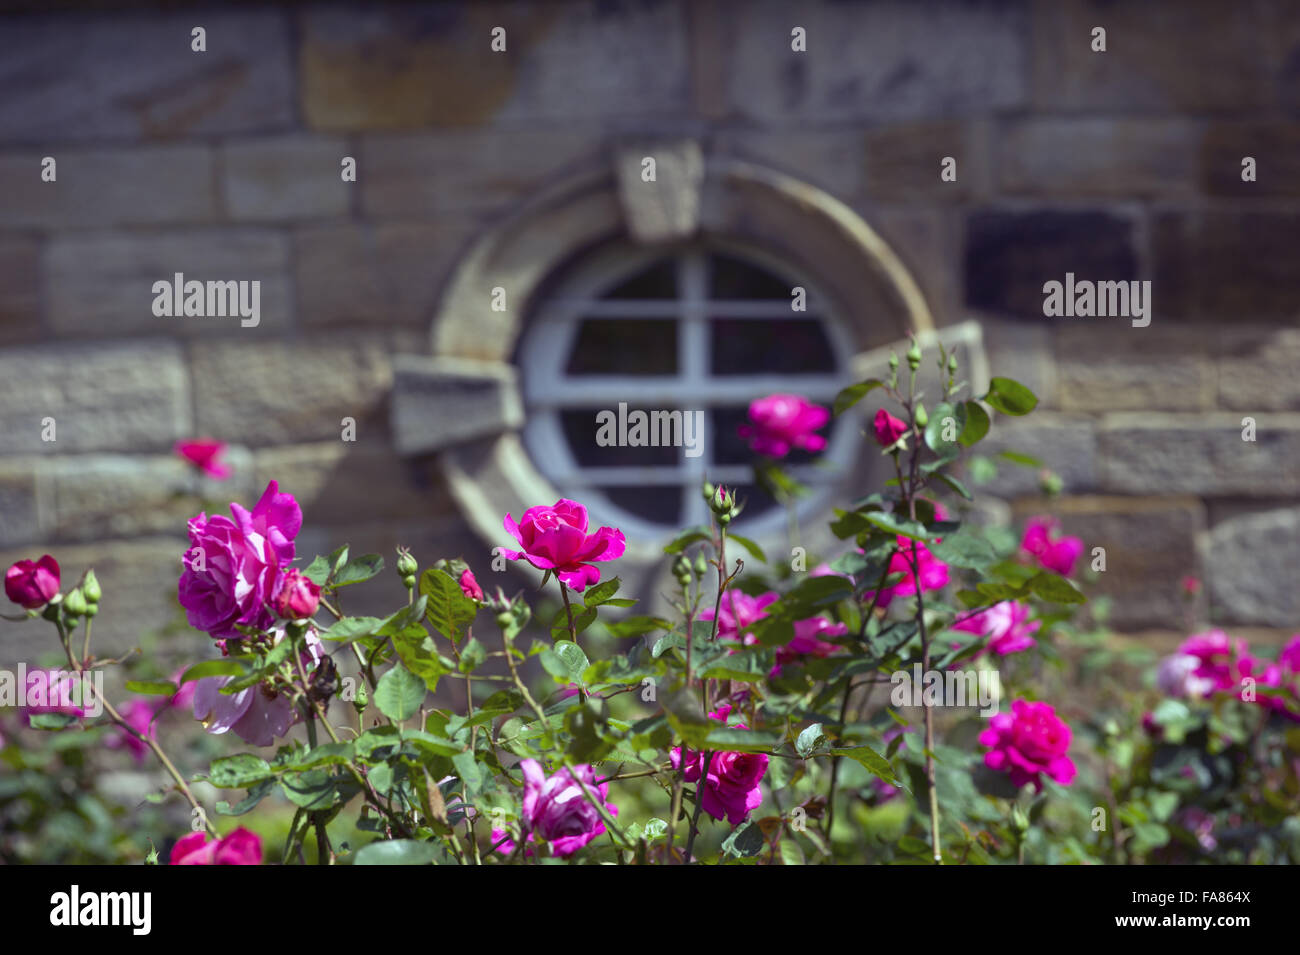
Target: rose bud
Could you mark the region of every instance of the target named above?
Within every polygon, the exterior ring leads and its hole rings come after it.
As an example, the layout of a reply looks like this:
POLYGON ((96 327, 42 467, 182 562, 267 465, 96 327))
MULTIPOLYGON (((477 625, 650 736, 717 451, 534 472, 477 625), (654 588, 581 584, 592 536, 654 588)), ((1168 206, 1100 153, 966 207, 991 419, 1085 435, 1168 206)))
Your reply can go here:
POLYGON ((465 568, 459 579, 459 585, 465 596, 477 602, 485 602, 485 597, 484 592, 469 568, 465 568))
POLYGON ((321 590, 320 586, 296 569, 289 568, 282 576, 273 601, 273 608, 279 617, 288 620, 308 619, 314 615, 319 605, 321 590))
POLYGON ((889 447, 896 443, 908 430, 908 425, 882 408, 877 411, 873 421, 873 429, 876 440, 883 447, 889 447))
POLYGON ((44 555, 38 561, 24 560, 17 561, 5 573, 5 593, 10 600, 29 610, 38 608, 50 602, 59 593, 60 569, 56 560, 51 555, 44 555))

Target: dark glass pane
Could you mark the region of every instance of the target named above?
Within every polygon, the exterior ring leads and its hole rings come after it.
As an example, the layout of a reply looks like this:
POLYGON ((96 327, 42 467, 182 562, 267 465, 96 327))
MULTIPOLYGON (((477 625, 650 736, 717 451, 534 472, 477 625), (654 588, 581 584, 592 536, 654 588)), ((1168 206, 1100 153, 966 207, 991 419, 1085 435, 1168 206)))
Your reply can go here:
POLYGON ((623 281, 604 293, 601 297, 613 299, 672 299, 677 297, 676 272, 676 260, 668 259, 656 263, 644 270, 623 281))
POLYGON ((572 375, 671 375, 677 372, 677 322, 671 319, 587 319, 582 322, 565 373, 572 375))
POLYGON ((637 486, 606 488, 603 489, 610 501, 627 511, 649 521, 674 526, 680 524, 682 494, 681 487, 674 485, 662 486, 637 486))
POLYGON ((584 467, 676 467, 683 452, 680 448, 671 445, 651 446, 631 446, 630 441, 652 441, 663 436, 653 434, 648 424, 642 433, 637 432, 631 416, 634 411, 641 410, 647 412, 660 409, 627 407, 628 420, 624 433, 620 434, 618 406, 606 409, 597 408, 565 409, 560 412, 561 428, 577 463, 584 467), (597 422, 597 416, 603 409, 613 413, 613 422, 608 434, 612 442, 605 447, 598 443, 597 436, 602 427, 597 422))
POLYGON ((809 374, 835 371, 835 363, 832 350, 821 322, 816 320, 767 319, 713 319, 710 325, 712 360, 712 373, 718 375, 743 375, 761 373, 809 374))
MULTIPOLYGON (((714 460, 719 464, 747 464, 755 460, 756 456, 750 449, 748 441, 739 435, 739 428, 748 422, 748 406, 719 408, 713 410, 714 436, 714 460)), ((782 461, 784 465, 809 463, 820 456, 822 452, 810 452, 794 447, 782 461)), ((829 424, 816 432, 820 435, 829 439, 829 424)))
POLYGON ((712 261, 710 297, 714 299, 773 299, 792 300, 792 287, 783 280, 766 271, 735 258, 724 255, 714 255, 712 261))
MULTIPOLYGON (((744 503, 743 510, 737 521, 736 532, 745 535, 745 520, 754 518, 777 507, 777 502, 761 489, 754 485, 736 485, 734 489, 737 499, 744 503)), ((728 554, 732 555, 732 550, 728 547, 728 554)), ((739 556, 744 556, 743 550, 739 556)))

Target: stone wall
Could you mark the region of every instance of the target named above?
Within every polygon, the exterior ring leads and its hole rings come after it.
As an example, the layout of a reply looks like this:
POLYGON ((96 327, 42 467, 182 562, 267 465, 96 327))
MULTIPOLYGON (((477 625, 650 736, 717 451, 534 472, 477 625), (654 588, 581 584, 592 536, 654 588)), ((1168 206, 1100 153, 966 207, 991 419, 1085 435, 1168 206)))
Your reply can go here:
MULTIPOLYGON (((1064 477, 1063 499, 1038 501, 1036 475, 1004 467, 999 483, 1020 516, 1050 509, 1109 560, 1097 586, 1116 597, 1115 622, 1128 629, 1177 627, 1183 574, 1203 576, 1216 620, 1281 628, 1300 626, 1300 331, 1293 327, 1300 293, 1300 17, 1286 0, 1111 2, 755 2, 751 0, 305 5, 102 12, 97 4, 0 3, 0 404, 0 563, 55 550, 70 574, 93 562, 109 595, 95 629, 112 646, 128 646, 168 619, 186 518, 198 498, 250 500, 274 476, 306 504, 305 555, 343 541, 388 555, 401 542, 422 556, 487 554, 455 512, 432 460, 396 454, 387 414, 393 354, 427 352, 431 311, 467 242, 532 194, 639 135, 696 136, 710 153, 754 159, 822 187, 853 207, 893 245, 915 276, 940 324, 982 318, 993 370, 1024 380, 1040 395, 1042 412, 995 432, 994 444, 1038 455, 1064 477), (1070 271, 1087 278, 1152 280, 1155 317, 1141 330, 1121 320, 1043 318, 1042 283, 1070 271), (154 317, 150 284, 173 274, 262 281, 262 322, 154 317), (201 487, 169 451, 175 440, 203 434, 232 442, 233 481, 201 487), (1258 181, 1240 181, 1241 156, 1257 158, 1258 181), (340 180, 341 157, 357 158, 358 182, 340 180), (939 180, 943 156, 957 159, 957 182, 939 180), (507 52, 489 50, 493 27, 507 28, 507 52), (357 420, 357 442, 339 441, 342 418, 357 420), (807 53, 791 51, 792 27, 807 29, 807 53), (1107 52, 1090 50, 1092 27, 1106 27, 1107 52), (207 52, 190 50, 191 27, 205 27, 207 52), (44 156, 57 158, 57 182, 40 181, 44 156), (1258 441, 1241 441, 1242 416, 1257 420, 1258 441), (41 440, 44 417, 57 420, 57 441, 41 440)), ((30 660, 35 630, 0 622, 0 658, 30 660)), ((388 575, 383 600, 399 599, 400 582, 388 575)))

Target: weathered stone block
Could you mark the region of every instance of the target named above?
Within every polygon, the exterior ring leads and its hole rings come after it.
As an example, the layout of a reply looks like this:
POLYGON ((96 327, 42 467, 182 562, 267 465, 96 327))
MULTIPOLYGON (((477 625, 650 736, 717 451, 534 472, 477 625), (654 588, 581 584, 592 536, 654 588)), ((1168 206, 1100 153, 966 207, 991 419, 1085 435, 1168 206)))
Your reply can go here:
POLYGON ((464 220, 440 218, 436 222, 422 223, 349 224, 309 226, 294 231, 296 297, 300 321, 309 326, 343 325, 419 327, 425 333, 423 345, 427 348, 427 330, 444 280, 457 261, 472 231, 464 220))
POLYGON ((382 408, 392 383, 391 367, 383 348, 368 341, 317 338, 310 341, 205 342, 191 351, 197 429, 206 434, 252 446, 342 438, 344 416, 355 419, 357 444, 386 440, 387 430, 382 408))
POLYGON ((1204 212, 1169 212, 1155 216, 1152 227, 1154 260, 1153 291, 1163 313, 1194 320, 1229 323, 1259 321, 1290 321, 1295 317, 1300 296, 1300 270, 1294 269, 1290 255, 1279 251, 1300 248, 1300 219, 1288 212, 1242 211, 1208 211, 1204 212))
POLYGON ((1242 198, 1285 197, 1300 197, 1300 125, 1292 122, 1219 122, 1209 126, 1203 140, 1199 157, 1199 177, 1203 191, 1211 195, 1242 198), (1243 168, 1242 161, 1246 156, 1255 159, 1255 180, 1248 182, 1242 179, 1243 168))
POLYGON ((644 243, 678 241, 691 237, 699 227, 700 211, 700 192, 704 174, 704 160, 698 142, 687 140, 678 142, 657 142, 620 147, 615 163, 620 198, 629 231, 635 241, 644 243), (647 158, 654 163, 654 179, 647 182, 647 158))
POLYGON ((38 540, 40 535, 40 519, 41 505, 38 487, 38 461, 34 459, 0 459, 0 546, 10 547, 38 540))
POLYGON ((54 454, 95 450, 129 451, 167 448, 190 432, 189 389, 179 346, 155 341, 138 341, 123 345, 114 344, 39 346, 10 349, 0 353, 0 452, 54 454), (43 418, 53 418, 55 441, 42 441, 43 418))
POLYGON ((1022 499, 1013 506, 1019 524, 1034 515, 1051 514, 1060 518, 1063 533, 1080 537, 1085 546, 1075 574, 1089 596, 1105 595, 1113 600, 1109 622, 1120 629, 1181 625, 1184 606, 1180 580, 1188 574, 1198 574, 1199 560, 1197 541, 1205 526, 1204 506, 1194 497, 1067 497, 1051 501, 1022 499), (1096 547, 1105 548, 1105 571, 1090 579, 1096 547))
POLYGON ((1026 101, 1026 10, 1022 5, 945 2, 924 5, 896 2, 865 5, 822 2, 802 5, 795 11, 787 4, 772 2, 732 4, 731 15, 745 25, 734 30, 729 92, 732 110, 749 120, 812 122, 921 118, 1017 107, 1026 101), (807 30, 807 52, 792 51, 791 32, 796 24, 807 30))
POLYGON ((866 194, 872 198, 888 202, 913 200, 927 202, 963 201, 977 193, 986 180, 987 173, 982 137, 975 123, 964 123, 953 120, 879 127, 866 132, 866 194), (941 180, 942 162, 946 156, 955 159, 956 181, 941 180))
POLYGON ((0 225, 16 228, 60 229, 130 225, 210 222, 217 214, 213 183, 212 149, 202 145, 167 145, 128 148, 82 149, 10 152, 0 156, 0 186, 7 198, 0 210, 0 225), (47 154, 57 161, 55 182, 41 181, 42 157, 47 154))
POLYGON ((971 213, 966 224, 965 283, 967 305, 997 313, 1047 321, 1043 313, 1044 283, 1051 281, 1065 282, 1066 272, 1073 272, 1077 278, 1098 281, 1126 281, 1138 278, 1138 260, 1135 246, 1134 225, 1128 218, 1112 213, 1041 210, 1021 211, 987 209, 971 213))
POLYGON ((995 457, 1001 451, 1012 451, 1031 456, 1062 478, 1066 495, 1096 491, 1099 484, 1096 435, 1093 421, 1086 417, 1036 412, 1026 418, 1020 419, 996 416, 988 436, 972 450, 977 454, 992 456, 998 471, 997 477, 985 492, 1007 497, 1039 494, 1039 470, 995 457))
POLYGON ((1300 376, 1296 373, 1300 366, 1300 332, 1291 328, 1243 327, 1224 327, 1212 338, 1217 358, 1218 401, 1223 407, 1250 412, 1286 410, 1300 410, 1300 376))
POLYGON ((997 169, 1000 186, 1007 193, 1057 197, 1064 195, 1143 197, 1184 196, 1193 193, 1197 179, 1198 124, 1182 119, 1054 118, 1011 121, 998 134, 997 169))
POLYGON ((358 178, 362 191, 362 208, 367 216, 406 218, 464 212, 477 213, 488 212, 517 201, 581 168, 583 159, 594 160, 602 137, 597 131, 568 128, 558 131, 451 131, 428 134, 366 135, 361 141, 358 178))
POLYGON ((844 201, 858 196, 862 190, 864 165, 862 161, 863 133, 855 130, 817 130, 807 129, 779 131, 754 129, 720 129, 710 145, 710 154, 733 156, 781 171, 822 188, 844 201))
POLYGON ((991 375, 1008 377, 1021 383, 1030 389, 1039 400, 1038 409, 1046 410, 1060 408, 1055 347, 1056 330, 1047 323, 1038 324, 990 319, 981 321, 984 343, 991 375))
POLYGON ((1212 0, 1165 3, 1116 4, 1102 0, 1065 0, 1034 5, 1031 51, 1033 104, 1042 109, 1112 109, 1128 111, 1230 111, 1267 105, 1270 93, 1260 25, 1251 6, 1241 6, 1227 16, 1222 5, 1212 0), (1106 52, 1092 51, 1092 30, 1099 25, 1107 30, 1106 52))
POLYGON ((44 333, 41 321, 41 304, 39 260, 40 248, 36 241, 18 237, 6 237, 0 240, 0 344, 7 345, 37 341, 44 333))
POLYGON ((222 193, 227 212, 232 218, 242 220, 279 221, 337 217, 348 213, 357 182, 343 182, 341 160, 351 151, 344 139, 328 137, 286 136, 233 143, 221 147, 222 193))
POLYGON ((1100 427, 1099 440, 1103 485, 1108 489, 1132 493, 1149 493, 1155 489, 1171 493, 1196 493, 1204 496, 1231 495, 1266 497, 1300 493, 1300 415, 1277 413, 1256 415, 1256 441, 1243 441, 1242 417, 1229 414, 1205 414, 1197 416, 1145 414, 1107 414, 1100 427))
POLYGON ((510 365, 455 358, 432 358, 398 355, 393 358, 395 378, 391 408, 394 443, 401 454, 426 453, 518 428, 524 421, 514 368, 510 365))
MULTIPOLYGON (((1076 411, 1164 410, 1190 411, 1215 408, 1217 385, 1211 340, 1196 330, 1153 322, 1150 327, 1136 328, 1123 319, 1084 319, 1076 324, 1065 324, 1057 331, 1057 351, 1062 409, 1076 411)), ((1158 314, 1159 300, 1153 304, 1158 314)))
POLYGON ((1288 507, 1230 518, 1210 530, 1207 559, 1210 595, 1214 618, 1221 621, 1263 624, 1288 628, 1294 632, 1300 619, 1300 589, 1296 585, 1296 568, 1300 563, 1300 508, 1288 507))
POLYGON ((0 139, 12 143, 158 139, 286 129, 293 121, 289 35, 286 14, 280 11, 205 11, 196 25, 193 12, 52 13, 6 20, 0 43, 0 87, 8 91, 0 105, 0 139), (207 53, 191 50, 191 28, 198 24, 207 30, 207 53))
POLYGON ((259 337, 287 330, 293 311, 288 275, 288 243, 284 236, 271 231, 248 228, 141 234, 121 233, 58 237, 50 241, 45 254, 44 272, 50 299, 50 321, 56 332, 67 335, 88 334, 96 337, 127 334, 150 334, 172 336, 211 335, 259 337), (154 282, 175 282, 175 273, 183 273, 183 281, 260 281, 258 325, 245 327, 240 316, 154 316, 154 282))
POLYGON ((503 8, 473 4, 439 5, 423 8, 388 4, 360 10, 317 8, 303 14, 300 71, 304 113, 310 126, 328 130, 395 129, 435 125, 458 126, 678 114, 687 107, 689 79, 684 4, 673 2, 611 8, 587 4, 550 4, 529 8, 503 8), (506 30, 506 51, 492 51, 492 30, 499 25, 506 30))

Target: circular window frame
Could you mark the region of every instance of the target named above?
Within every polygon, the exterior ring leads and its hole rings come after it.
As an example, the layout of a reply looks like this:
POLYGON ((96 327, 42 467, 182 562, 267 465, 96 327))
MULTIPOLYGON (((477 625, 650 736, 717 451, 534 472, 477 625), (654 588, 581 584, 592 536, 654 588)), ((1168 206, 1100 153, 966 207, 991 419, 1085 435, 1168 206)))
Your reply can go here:
MULTIPOLYGON (((807 277, 800 276, 770 254, 735 239, 697 238, 668 246, 644 246, 625 241, 611 243, 576 259, 550 283, 534 313, 528 318, 516 350, 515 363, 520 373, 525 423, 521 434, 526 449, 537 464, 540 471, 569 497, 580 499, 588 508, 593 523, 618 526, 630 537, 667 540, 684 526, 708 523, 707 505, 697 490, 704 479, 735 486, 752 483, 751 465, 714 463, 713 434, 706 427, 700 459, 678 457, 676 464, 646 466, 656 474, 644 480, 683 497, 682 517, 669 528, 612 501, 602 484, 626 479, 632 485, 629 465, 618 466, 602 479, 587 480, 562 430, 560 415, 567 403, 558 398, 580 378, 589 378, 593 403, 625 402, 630 409, 656 410, 680 400, 683 411, 747 403, 768 393, 800 393, 828 408, 839 390, 855 381, 851 361, 855 344, 831 303, 807 277), (710 344, 700 341, 721 302, 694 285, 706 285, 708 266, 700 260, 722 253, 764 271, 790 288, 803 287, 807 306, 801 319, 816 324, 826 336, 832 368, 824 372, 788 376, 776 371, 751 375, 717 375, 706 367, 710 344), (607 379, 601 376, 569 375, 564 371, 583 321, 617 310, 619 302, 603 297, 610 287, 662 262, 670 262, 680 283, 677 296, 662 299, 662 317, 678 324, 682 361, 673 375, 607 379), (693 343, 687 339, 692 322, 698 325, 693 343), (716 392, 735 389, 735 397, 721 398, 716 392)), ((810 490, 796 505, 800 522, 825 512, 832 497, 851 474, 856 457, 856 426, 847 416, 828 423, 826 450, 813 462, 790 469, 810 490)), ((772 508, 760 514, 745 514, 743 533, 760 540, 776 538, 788 528, 788 516, 781 508, 772 508)), ((775 305, 789 311, 788 299, 746 300, 733 318, 779 319, 775 305)), ((659 300, 638 300, 637 310, 658 311, 659 300)))
MULTIPOLYGON (((452 496, 473 531, 491 548, 506 544, 502 516, 559 499, 563 494, 537 467, 522 441, 523 420, 517 372, 512 362, 528 316, 541 306, 549 281, 575 259, 605 244, 630 238, 651 247, 703 238, 781 262, 822 292, 827 310, 838 316, 853 345, 853 358, 916 334, 934 333, 935 323, 920 288, 892 249, 854 210, 824 191, 778 171, 730 157, 699 157, 698 145, 685 141, 615 150, 613 158, 539 193, 477 239, 462 258, 436 308, 431 327, 432 359, 474 371, 501 393, 499 419, 437 449, 437 465, 452 496), (660 154, 658 203, 647 205, 640 191, 641 158, 660 154), (686 175, 672 176, 675 165, 661 157, 686 155, 686 175)), ((662 564, 664 535, 647 539, 630 534, 620 572, 662 564)), ((803 544, 811 550, 833 544, 824 526, 809 529, 803 544)), ((864 445, 856 460, 865 466, 872 462, 864 445)))

